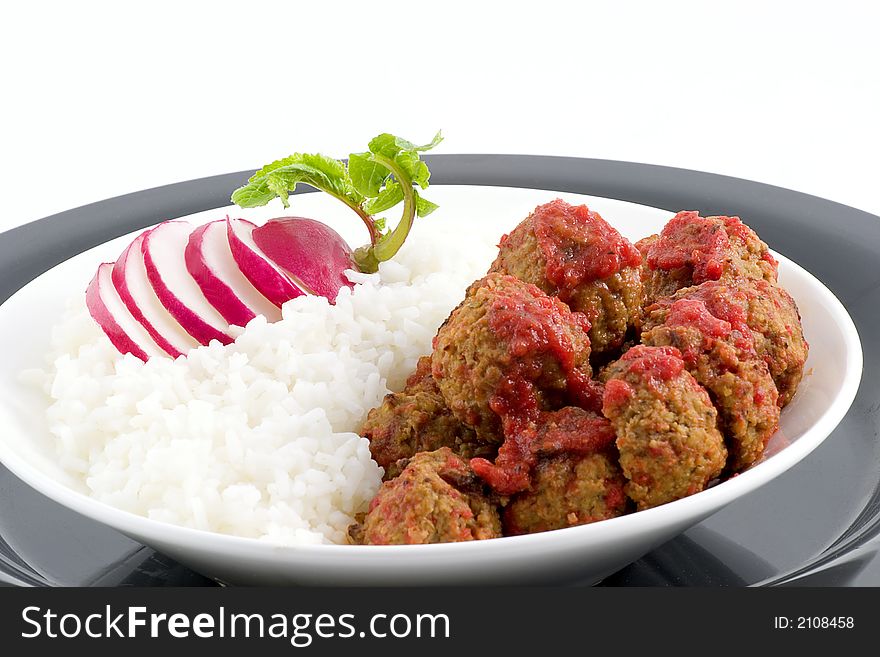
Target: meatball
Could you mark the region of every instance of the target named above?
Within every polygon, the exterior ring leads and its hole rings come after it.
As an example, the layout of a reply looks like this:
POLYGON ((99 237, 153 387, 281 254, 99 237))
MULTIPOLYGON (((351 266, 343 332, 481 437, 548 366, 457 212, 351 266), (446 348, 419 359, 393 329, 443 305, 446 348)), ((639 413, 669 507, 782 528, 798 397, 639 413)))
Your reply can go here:
POLYGON ((697 299, 703 302, 712 315, 730 323, 733 331, 752 334, 756 355, 765 362, 778 391, 778 404, 782 408, 791 400, 803 376, 804 365, 808 354, 808 345, 804 338, 799 314, 796 304, 789 294, 780 287, 761 280, 740 278, 731 280, 711 281, 680 290, 670 299, 659 301, 656 307, 666 308, 680 299, 697 299))
POLYGON ((719 415, 719 425, 726 438, 731 458, 729 466, 732 471, 742 470, 759 459, 769 438, 777 429, 779 420, 778 393, 765 361, 757 356, 751 331, 736 331, 729 322, 714 316, 701 299, 680 299, 670 304, 658 303, 647 308, 642 339, 644 345, 675 347, 681 351, 685 366, 695 379, 708 390, 719 415))
POLYGON ((583 314, 573 312, 559 300, 549 296, 536 287, 511 276, 493 273, 472 285, 464 301, 454 310, 435 336, 432 360, 432 373, 440 392, 455 417, 476 431, 478 441, 498 444, 504 440, 501 419, 510 404, 519 404, 524 397, 534 396, 539 407, 545 409, 558 408, 568 403, 586 405, 596 402, 591 380, 589 329, 589 323, 583 314), (513 398, 512 390, 525 391, 513 398))
POLYGON ((641 305, 640 252, 597 213, 589 210, 586 205, 574 206, 558 199, 538 207, 509 234, 502 237, 499 246, 499 253, 489 271, 509 274, 535 285, 549 295, 558 297, 575 311, 583 312, 592 324, 589 333, 592 353, 603 353, 619 348, 629 327, 633 325, 641 305))
POLYGON ((477 442, 475 433, 456 418, 448 408, 431 374, 431 356, 425 356, 419 360, 415 371, 409 378, 403 391, 387 395, 380 406, 371 410, 361 430, 361 435, 369 439, 371 453, 376 462, 385 469, 385 479, 392 478, 398 475, 401 469, 396 462, 409 458, 419 452, 448 447, 454 452, 468 459, 477 456, 492 456, 495 451, 493 447, 477 442))
POLYGON ((640 510, 663 504, 701 491, 723 471, 727 456, 723 438, 717 427, 717 413, 706 391, 686 370, 680 353, 672 347, 635 346, 608 368, 603 404, 603 413, 611 422, 617 434, 616 444, 620 454, 620 464, 628 481, 624 490, 640 510))
POLYGON ((535 469, 530 488, 514 497, 505 509, 503 517, 505 535, 510 535, 539 532, 599 521, 624 514, 627 509, 627 500, 624 490, 626 481, 617 462, 616 451, 606 450, 590 454, 565 453, 541 459, 535 469))
POLYGON ((463 459, 456 455, 446 446, 435 451, 417 453, 409 462, 397 478, 383 483, 360 524, 352 527, 349 534, 356 543, 380 545, 399 544, 418 544, 480 540, 502 536, 499 506, 484 492, 482 484, 463 459))
POLYGON ((777 263, 757 234, 737 217, 719 216, 701 218, 697 212, 689 211, 678 213, 668 222, 659 235, 643 239, 636 244, 643 256, 642 279, 646 304, 671 295, 679 289, 712 280, 744 277, 776 283, 777 277, 777 263))
POLYGON ((577 407, 566 407, 556 411, 541 411, 526 399, 514 412, 506 415, 504 421, 505 442, 499 450, 494 464, 483 458, 471 459, 471 467, 497 494, 510 495, 529 489, 533 469, 541 459, 561 454, 587 455, 607 449, 614 444, 615 434, 610 422, 599 414, 577 407))

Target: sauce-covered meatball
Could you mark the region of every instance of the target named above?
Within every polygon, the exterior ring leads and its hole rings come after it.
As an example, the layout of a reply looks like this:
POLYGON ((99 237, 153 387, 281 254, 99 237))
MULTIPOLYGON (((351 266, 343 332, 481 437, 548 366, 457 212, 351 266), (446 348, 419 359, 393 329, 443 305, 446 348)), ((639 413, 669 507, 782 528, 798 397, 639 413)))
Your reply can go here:
POLYGON ((757 234, 737 217, 722 216, 702 217, 695 211, 677 213, 665 226, 660 234, 643 239, 636 244, 643 256, 642 279, 646 304, 670 296, 680 289, 708 281, 741 277, 763 280, 773 283, 777 280, 777 263, 757 234))
POLYGON ((370 451, 377 463, 385 469, 385 479, 398 476, 401 468, 396 463, 402 459, 407 459, 422 451, 433 451, 442 447, 449 447, 454 452, 468 459, 477 456, 492 456, 495 450, 492 446, 478 442, 474 431, 458 420, 448 408, 431 374, 431 356, 420 358, 415 372, 409 377, 403 392, 387 394, 380 406, 371 410, 360 432, 370 441, 370 451))
POLYGON ((620 453, 620 464, 628 481, 624 490, 640 510, 656 506, 699 492, 723 471, 727 456, 723 438, 717 427, 717 413, 705 389, 687 372, 680 353, 675 348, 635 346, 605 370, 606 383, 603 404, 603 413, 611 422, 617 434, 616 444, 620 453))
POLYGON ((480 540, 502 536, 499 506, 484 492, 483 485, 463 459, 445 447, 435 451, 419 453, 412 457, 399 476, 383 483, 360 524, 352 527, 350 534, 354 542, 373 545, 420 544, 480 540))
POLYGON ((659 233, 632 245, 593 211, 558 200, 539 206, 509 234, 502 237, 497 258, 484 278, 475 281, 437 332, 431 356, 422 357, 402 392, 390 394, 368 416, 361 430, 387 475, 378 493, 349 534, 354 542, 369 544, 412 544, 475 540, 553 530, 598 521, 657 506, 698 493, 723 476, 733 475, 758 461, 801 380, 808 352, 796 303, 777 283, 777 263, 754 231, 735 217, 677 213, 659 233))
POLYGON ((529 489, 516 495, 506 507, 503 516, 505 535, 512 535, 545 531, 594 522, 622 515, 627 511, 627 500, 624 490, 626 481, 618 464, 616 450, 604 450, 599 452, 583 454, 568 452, 540 459, 535 469, 529 489))
POLYGON ((765 361, 757 356, 751 330, 740 331, 729 322, 713 315, 702 300, 687 298, 668 303, 658 303, 647 308, 642 340, 645 345, 676 347, 681 353, 686 367, 696 380, 708 390, 719 415, 719 426, 727 439, 731 460, 729 467, 734 471, 742 470, 760 458, 768 440, 777 429, 779 420, 778 393, 765 361))
POLYGON ((682 289, 670 298, 658 301, 654 308, 667 308, 680 299, 697 299, 703 302, 712 315, 731 324, 731 330, 744 334, 751 331, 757 356, 766 363, 779 393, 778 402, 781 408, 791 400, 803 376, 804 365, 808 354, 808 346, 804 338, 798 309, 790 295, 780 287, 763 280, 737 278, 728 280, 706 282, 696 286, 682 289))
POLYGON ((434 379, 447 405, 458 419, 476 431, 477 437, 481 442, 500 443, 504 440, 501 419, 509 403, 520 403, 522 397, 534 397, 539 408, 551 409, 570 404, 586 406, 595 402, 590 363, 589 323, 583 314, 571 311, 566 305, 537 288, 514 277, 495 273, 487 276, 471 286, 465 299, 451 314, 435 336, 432 369, 434 379))
POLYGON ((596 412, 570 406, 554 411, 541 411, 534 403, 534 399, 522 398, 519 404, 512 404, 505 414, 503 423, 505 439, 493 463, 483 457, 471 459, 471 467, 497 494, 510 495, 529 489, 534 469, 541 460, 559 455, 570 454, 582 456, 606 450, 614 444, 615 434, 612 426, 606 419, 596 412))
POLYGON ((592 324, 589 333, 593 353, 603 353, 619 348, 629 327, 633 325, 641 305, 640 252, 597 213, 589 210, 586 205, 574 206, 558 199, 538 207, 509 234, 502 237, 499 246, 499 254, 489 271, 509 274, 537 286, 551 296, 556 296, 576 311, 584 313, 592 324))

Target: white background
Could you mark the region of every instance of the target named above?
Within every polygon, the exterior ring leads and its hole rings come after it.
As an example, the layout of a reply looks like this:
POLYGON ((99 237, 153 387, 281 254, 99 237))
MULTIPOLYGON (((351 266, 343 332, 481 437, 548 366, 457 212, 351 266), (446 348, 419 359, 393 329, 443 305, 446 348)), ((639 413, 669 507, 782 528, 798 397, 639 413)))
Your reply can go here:
POLYGON ((734 175, 804 191, 880 214, 877 155, 880 150, 880 14, 872 2, 517 2, 237 2, 154 2, 49 2, 5 3, 0 15, 0 65, 2 69, 0 175, 3 203, 0 231, 72 207, 153 186, 258 166, 293 151, 321 151, 339 157, 363 148, 370 137, 386 130, 420 142, 442 127, 447 139, 437 152, 485 152, 566 155, 648 162, 734 175))

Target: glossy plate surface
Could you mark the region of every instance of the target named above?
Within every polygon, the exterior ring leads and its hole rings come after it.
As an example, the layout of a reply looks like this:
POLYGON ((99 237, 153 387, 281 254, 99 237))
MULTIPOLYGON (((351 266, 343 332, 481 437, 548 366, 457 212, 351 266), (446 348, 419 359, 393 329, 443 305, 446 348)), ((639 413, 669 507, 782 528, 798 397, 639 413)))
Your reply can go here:
MULTIPOLYGON (((501 556, 494 554, 486 559, 498 565, 495 573, 496 581, 515 581, 523 576, 519 567, 523 562, 519 560, 531 558, 534 563, 535 554, 540 554, 548 562, 553 563, 558 567, 541 569, 529 568, 525 574, 528 578, 545 581, 549 578, 556 580, 569 580, 576 577, 582 580, 606 574, 643 553, 647 550, 704 517, 748 491, 773 478, 782 471, 801 458, 821 440, 821 434, 831 427, 827 423, 834 424, 835 414, 839 412, 834 410, 834 399, 836 394, 838 401, 846 401, 846 396, 855 391, 852 387, 853 372, 858 369, 854 354, 859 352, 846 347, 843 352, 829 354, 835 366, 834 371, 830 366, 823 368, 822 377, 816 374, 815 363, 810 363, 814 368, 814 374, 804 386, 802 399, 811 398, 810 409, 817 409, 821 403, 820 398, 826 398, 828 405, 824 408, 827 413, 811 418, 809 423, 818 427, 819 431, 803 432, 804 427, 790 418, 804 419, 810 416, 802 409, 798 410, 794 403, 786 412, 785 422, 796 422, 785 430, 787 437, 789 433, 795 437, 791 445, 780 451, 748 473, 692 498, 671 504, 666 507, 587 527, 573 529, 528 537, 518 537, 514 539, 502 539, 496 542, 499 550, 504 546, 509 545, 503 548, 507 554, 501 556), (585 570, 584 566, 584 545, 588 545, 596 551, 585 570), (601 554, 603 549, 613 554, 613 559, 607 561, 601 554), (596 533, 603 524, 607 527, 601 531, 605 536, 596 537, 596 533), (639 526, 630 526, 637 518, 639 526), (766 474, 760 475, 764 467, 766 474), (694 501, 702 498, 699 504, 694 501), (790 411, 799 410, 796 414, 790 411), (835 379, 835 371, 839 378, 835 379), (840 396, 841 389, 844 394, 840 396)), ((183 559, 191 565, 196 565, 200 570, 234 581, 241 581, 240 573, 236 573, 234 568, 229 571, 228 564, 224 565, 230 555, 235 555, 235 559, 247 558, 248 548, 242 553, 239 545, 234 545, 236 539, 229 539, 234 543, 224 543, 228 537, 217 537, 223 544, 214 551, 208 550, 209 554, 202 555, 204 559, 195 564, 191 550, 195 548, 204 551, 205 545, 195 546, 200 541, 196 538, 190 543, 187 537, 177 533, 177 528, 170 529, 171 535, 163 537, 145 536, 140 528, 125 524, 119 524, 118 519, 112 519, 115 526, 124 530, 132 535, 145 539, 151 544, 164 549, 168 553, 183 559), (170 536, 171 543, 166 542, 170 536)), ((364 581, 391 583, 401 583, 405 581, 411 581, 399 567, 394 569, 393 581, 388 580, 389 573, 381 574, 382 579, 362 580, 357 569, 368 566, 372 571, 377 567, 372 560, 386 558, 381 554, 382 548, 367 548, 374 553, 353 556, 345 561, 351 565, 344 565, 334 556, 335 563, 320 558, 316 555, 305 556, 300 548, 294 560, 306 558, 312 566, 311 571, 326 566, 331 567, 338 573, 339 581, 364 581)), ((631 215, 620 211, 622 205, 611 202, 594 201, 590 203, 605 214, 607 218, 629 236, 638 237, 656 229, 650 222, 655 219, 661 224, 669 216, 668 211, 658 212, 651 209, 641 208, 633 211, 631 215)), ((458 162, 459 166, 451 169, 445 166, 440 167, 451 175, 452 171, 465 172, 477 162, 482 161, 490 164, 494 161, 500 165, 505 163, 512 164, 518 162, 523 166, 527 164, 531 165, 534 178, 539 178, 541 173, 553 168, 552 164, 563 164, 555 158, 513 158, 481 156, 449 156, 445 158, 439 157, 432 164, 432 168, 445 162, 451 165, 458 162)), ((756 227, 764 238, 781 251, 786 252, 786 243, 782 239, 778 245, 759 224, 758 220, 748 213, 748 200, 755 200, 750 196, 743 196, 744 204, 729 204, 722 207, 704 205, 697 201, 697 192, 690 203, 684 202, 668 206, 670 209, 687 208, 701 209, 705 212, 739 212, 745 220, 756 227)), ((503 211, 505 217, 515 223, 524 215, 522 209, 526 212, 536 203, 547 199, 548 195, 543 192, 529 192, 508 193, 506 197, 512 199, 516 197, 521 200, 512 201, 510 207, 503 207, 497 197, 491 204, 493 208, 503 211)), ((303 581, 302 576, 289 567, 289 555, 277 555, 277 548, 269 555, 262 555, 268 560, 270 569, 277 572, 267 573, 272 581, 303 581)), ((429 546, 436 549, 424 548, 423 552, 416 558, 425 560, 417 567, 445 569, 443 563, 449 559, 448 548, 460 549, 462 546, 429 546)), ((800 303, 805 316, 808 314, 804 304, 807 296, 818 300, 821 295, 805 294, 810 290, 797 290, 797 268, 783 266, 784 281, 800 303)), ((816 339, 820 335, 820 341, 837 344, 846 344, 846 339, 841 343, 836 338, 846 336, 845 319, 843 324, 837 324, 841 331, 839 335, 821 333, 813 333, 822 329, 807 327, 808 338, 814 346, 813 354, 822 354, 822 349, 817 352, 816 339)), ((130 229, 150 222, 144 215, 144 208, 129 198, 129 204, 124 203, 115 209, 117 213, 127 204, 133 216, 137 215, 135 222, 124 225, 123 229, 130 229)), ((481 220, 485 220, 486 212, 480 212, 476 216, 473 211, 482 209, 479 202, 474 200, 480 197, 479 190, 473 190, 470 196, 463 190, 465 201, 460 207, 474 217, 479 216, 481 220)), ((757 531, 773 516, 773 510, 765 507, 763 513, 753 514, 752 521, 752 528, 757 531)), ((629 166, 639 169, 641 165, 622 165, 622 163, 596 163, 589 161, 573 161, 580 163, 584 166, 602 169, 614 168, 620 166, 629 166)), ((184 183, 183 186, 218 188, 222 179, 210 179, 206 181, 196 181, 192 183, 184 183)), ((438 187, 437 192, 443 192, 444 196, 436 198, 444 207, 450 209, 455 207, 454 197, 445 197, 446 190, 438 187)), ((835 312, 832 304, 826 307, 832 311, 827 318, 830 322, 820 321, 819 325, 828 326, 835 325, 835 312)), ((473 581, 472 574, 485 568, 475 566, 473 571, 469 572, 465 569, 457 568, 460 575, 473 581)), ((544 184, 549 189, 570 189, 570 183, 561 182, 544 184)), ((115 224, 110 227, 106 226, 103 235, 109 237, 116 233, 120 232, 115 224)), ((159 219, 180 216, 180 212, 167 211, 159 214, 159 219)), ((3 246, 10 244, 9 238, 16 238, 16 230, 3 236, 3 246)), ((654 167, 646 167, 653 173, 673 172, 676 170, 666 170, 654 167)), ((809 487, 801 489, 801 496, 810 496, 809 487)), ((506 180, 507 184, 524 184, 518 180, 506 180)), ((596 183, 593 178, 584 177, 585 185, 589 182, 596 183)), ((157 192, 157 190, 152 190, 140 194, 148 196, 157 192)), ((93 514, 95 510, 81 508, 78 510, 93 514)), ((705 174, 693 174, 693 172, 681 172, 695 176, 705 176, 705 174)), ((111 206, 122 199, 105 202, 111 206)), ((327 581, 319 576, 311 581, 327 581)), ((733 182, 748 185, 754 184, 741 181, 733 182)), ((445 577, 436 578, 445 581, 449 575, 448 571, 445 577)), ((572 164, 572 160, 565 160, 564 165, 572 164)), ((394 558, 401 557, 404 553, 398 552, 394 558)), ((88 233, 88 226, 82 226, 84 232, 88 233)), ((485 199, 490 190, 483 190, 485 199)), ((697 190, 707 191, 705 185, 697 190)), ((463 555, 465 551, 461 550, 455 555, 463 555)), ((95 503, 87 499, 83 504, 95 503)), ((332 546, 327 549, 337 550, 341 549, 332 546)), ((101 517, 101 521, 108 522, 107 518, 101 517)), ((216 188, 215 193, 219 196, 220 190, 216 188)), ((429 573, 427 577, 429 581, 433 579, 429 573)), ((41 263, 33 263, 38 268, 41 263)), ((504 182, 499 179, 491 182, 504 182)), ((38 223, 24 229, 35 227, 38 223)), ((453 179, 449 182, 461 182, 453 179)), ((829 298, 829 302, 833 302, 833 298, 829 298)), ((114 253, 119 251, 114 247, 114 253)), ((852 340, 848 344, 852 347, 852 340)), ((733 506, 740 506, 740 502, 733 506)), ((858 512, 855 508, 851 512, 858 512)), ((365 548, 351 548, 361 550, 365 548)), ((424 573, 418 577, 425 577, 424 573)), ((190 207, 186 210, 196 209, 190 207)), ((168 195, 167 189, 164 196, 168 195)), ((204 537, 203 533, 198 535, 204 537)), ((469 549, 474 549, 475 545, 469 549)))

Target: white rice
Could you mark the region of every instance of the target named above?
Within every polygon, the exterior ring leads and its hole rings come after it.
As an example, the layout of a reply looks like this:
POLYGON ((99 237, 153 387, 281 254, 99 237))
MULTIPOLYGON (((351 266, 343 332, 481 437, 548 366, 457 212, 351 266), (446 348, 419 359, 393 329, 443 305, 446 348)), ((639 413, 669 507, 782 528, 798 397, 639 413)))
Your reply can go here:
POLYGON ((47 417, 62 467, 82 480, 92 496, 116 507, 161 521, 286 544, 343 542, 354 515, 364 509, 380 485, 382 470, 370 456, 368 442, 355 434, 366 415, 391 390, 399 390, 421 355, 428 353, 437 328, 463 296, 466 286, 485 272, 493 254, 493 241, 470 238, 465 243, 432 234, 412 235, 402 251, 373 275, 353 274, 354 290, 342 289, 334 306, 321 297, 301 297, 284 304, 282 321, 272 324, 257 316, 228 347, 215 342, 178 359, 156 358, 144 363, 130 355, 120 356, 89 316, 79 296, 53 334, 51 364, 41 378, 50 399, 47 417))

